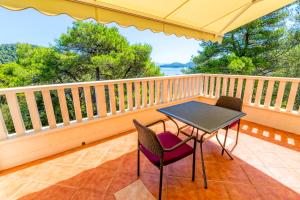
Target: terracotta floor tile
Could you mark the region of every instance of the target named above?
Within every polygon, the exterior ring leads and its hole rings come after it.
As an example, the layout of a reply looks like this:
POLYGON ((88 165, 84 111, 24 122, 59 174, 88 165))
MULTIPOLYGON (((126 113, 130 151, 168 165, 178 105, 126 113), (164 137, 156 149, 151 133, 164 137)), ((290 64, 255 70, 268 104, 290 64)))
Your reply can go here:
POLYGON ((199 188, 198 188, 196 183, 191 181, 191 179, 189 179, 181 177, 173 177, 169 176, 168 178, 167 195, 167 199, 178 199, 185 200, 198 199, 199 188))
POLYGON ((32 193, 21 198, 19 199, 25 200, 30 199, 49 200, 66 200, 71 198, 75 191, 74 189, 66 187, 55 185, 51 185, 53 186, 47 187, 47 188, 35 193, 32 193))
MULTIPOLYGON (((208 181, 208 188, 206 189, 204 189, 202 184, 200 186, 199 192, 198 195, 199 200, 228 200, 230 199, 229 194, 225 186, 224 182, 212 181, 208 181)), ((201 183, 202 183, 202 180, 200 180, 201 183)))
POLYGON ((119 172, 113 179, 106 192, 106 194, 113 194, 119 191, 137 180, 138 180, 138 178, 136 174, 129 173, 125 172, 119 172))
POLYGON ((225 184, 227 190, 231 199, 236 200, 261 200, 262 198, 255 188, 254 186, 246 184, 227 184, 229 183, 225 184))
MULTIPOLYGON (((142 173, 140 177, 140 179, 146 187, 152 194, 153 196, 157 198, 158 197, 159 189, 159 176, 158 174, 146 173, 142 173)), ((167 175, 166 175, 164 176, 163 177, 163 182, 162 195, 162 199, 167 199, 167 175)))
POLYGON ((219 165, 220 170, 219 172, 222 179, 222 180, 230 182, 248 184, 250 184, 250 181, 244 170, 243 170, 241 166, 233 162, 231 163, 224 163, 219 165))
MULTIPOLYGON (((238 145, 233 153, 235 160, 230 160, 227 155, 221 156, 221 148, 214 138, 204 143, 203 147, 205 163, 208 181, 208 189, 203 188, 202 170, 199 144, 197 144, 196 161, 196 182, 191 182, 192 162, 192 155, 164 168, 163 193, 163 199, 174 200, 179 199, 200 200, 215 199, 226 200, 287 199, 299 199, 300 186, 300 137, 250 122, 242 121, 242 128, 238 145), (295 144, 286 144, 289 138, 295 144), (275 136, 280 140, 274 140, 275 136)), ((66 152, 56 156, 0 173, 0 199, 14 199, 18 198, 25 199, 100 199, 111 200, 115 199, 114 194, 136 181, 140 180, 154 197, 158 197, 159 177, 159 171, 141 152, 141 177, 137 178, 137 153, 136 149, 137 133, 133 132, 99 142, 89 146, 66 152)), ((229 130, 229 136, 231 143, 227 148, 231 148, 236 135, 235 130, 229 130)), ((167 128, 176 133, 176 128, 172 122, 166 121, 167 128)), ((152 128, 156 130, 163 130, 159 125, 152 128)), ((180 138, 185 139, 184 135, 180 133, 180 138)), ((220 130, 221 137, 225 130, 220 130)))
POLYGON ((76 190, 73 194, 70 199, 73 200, 100 200, 104 199, 104 193, 92 190, 84 189, 78 189, 80 190, 76 190))

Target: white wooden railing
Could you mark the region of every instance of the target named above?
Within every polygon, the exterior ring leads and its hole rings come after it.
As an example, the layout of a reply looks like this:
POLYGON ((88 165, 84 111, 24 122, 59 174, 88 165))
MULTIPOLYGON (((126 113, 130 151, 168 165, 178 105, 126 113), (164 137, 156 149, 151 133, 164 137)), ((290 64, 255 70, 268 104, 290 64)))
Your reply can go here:
POLYGON ((11 137, 20 136, 28 134, 35 134, 45 130, 54 129, 64 126, 68 126, 73 123, 78 123, 111 116, 146 108, 156 105, 170 102, 182 99, 201 96, 215 99, 222 95, 235 96, 243 99, 245 105, 291 114, 299 116, 300 110, 296 106, 295 100, 300 90, 299 86, 300 78, 294 78, 265 77, 253 76, 226 75, 214 74, 195 74, 193 75, 128 79, 104 81, 47 85, 0 89, 0 97, 6 101, 1 104, 7 104, 14 127, 15 133, 10 133, 7 129, 7 122, 0 109, 0 139, 4 140, 11 137), (27 106, 31 121, 33 130, 26 130, 20 107, 20 96, 25 97, 27 106), (39 92, 41 96, 47 118, 48 125, 42 126, 40 114, 37 104, 36 97, 39 92), (56 94, 61 112, 62 123, 58 123, 55 114, 53 104, 53 91, 56 94), (70 120, 66 96, 67 92, 71 99, 75 115, 75 120, 70 120), (83 103, 86 111, 86 118, 82 114, 82 105, 83 103))

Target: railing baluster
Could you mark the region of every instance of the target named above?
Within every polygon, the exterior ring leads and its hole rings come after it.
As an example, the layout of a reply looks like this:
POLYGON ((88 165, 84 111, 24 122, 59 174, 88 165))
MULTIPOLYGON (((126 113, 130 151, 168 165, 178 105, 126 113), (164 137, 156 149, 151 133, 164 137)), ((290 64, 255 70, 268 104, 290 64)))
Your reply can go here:
POLYGON ((222 96, 227 96, 227 84, 228 80, 227 77, 224 77, 223 79, 222 92, 222 96))
POLYGON ((6 97, 8 105, 13 122, 15 129, 17 135, 23 135, 25 132, 25 127, 22 116, 19 105, 17 98, 16 93, 10 92, 6 94, 6 97))
POLYGON ((8 136, 8 132, 3 116, 1 109, 0 110, 0 140, 3 140, 7 138, 8 136))
POLYGON ((163 80, 163 103, 167 103, 168 101, 168 78, 167 80, 163 80))
POLYGON ((115 114, 116 112, 116 107, 115 92, 115 85, 113 84, 109 84, 108 87, 109 92, 109 96, 110 108, 111 114, 115 114))
POLYGON ((246 105, 252 104, 251 103, 252 97, 254 85, 254 80, 252 79, 247 79, 246 82, 246 86, 244 92, 244 98, 243 100, 246 105))
POLYGON ((69 125, 70 122, 68 110, 66 100, 64 88, 60 88, 58 89, 57 90, 57 91, 59 102, 61 113, 64 125, 69 125))
POLYGON ((35 132, 39 132, 40 131, 42 126, 41 123, 39 114, 34 93, 33 91, 28 91, 26 92, 25 93, 26 101, 27 103, 30 116, 32 123, 33 128, 35 132))
POLYGON ((275 103, 275 110, 279 110, 281 109, 282 101, 284 93, 286 82, 287 81, 280 81, 279 86, 278 92, 277 93, 277 97, 275 103))
POLYGON ((133 108, 133 104, 132 91, 132 84, 131 82, 127 82, 126 84, 127 92, 127 99, 128 109, 130 112, 133 108))
POLYGON ((143 81, 142 84, 142 97, 143 107, 146 108, 148 104, 147 99, 147 91, 148 93, 147 88, 147 81, 143 81))
POLYGON ((106 117, 107 115, 107 113, 106 98, 104 85, 100 85, 95 87, 96 96, 97 106, 97 112, 99 117, 106 117))
POLYGON ((287 105, 286 110, 288 112, 294 111, 293 110, 294 104, 296 96, 298 89, 298 84, 300 83, 296 82, 292 82, 292 85, 290 91, 287 105))
POLYGON ((265 108, 269 108, 271 104, 271 101, 273 92, 274 84, 274 80, 269 80, 268 83, 267 90, 265 98, 264 106, 265 108))
POLYGON ((140 82, 136 82, 134 83, 135 85, 135 106, 136 108, 140 108, 141 99, 139 98, 141 97, 140 90, 140 82))
POLYGON ((244 78, 238 78, 238 84, 237 88, 236 95, 237 98, 241 98, 242 94, 243 79, 244 78))
POLYGON ((51 128, 55 128, 56 126, 56 121, 54 112, 53 107, 52 101, 51 97, 50 92, 49 90, 42 90, 42 93, 44 104, 45 109, 48 121, 49 127, 51 128))
POLYGON ((154 82, 155 81, 151 80, 149 82, 149 102, 150 106, 154 105, 154 82))
POLYGON ((175 78, 174 83, 173 92, 174 90, 173 96, 173 100, 177 100, 178 98, 178 81, 180 80, 176 79, 175 78))
POLYGON ((124 96, 124 87, 123 83, 119 83, 118 86, 119 103, 119 108, 120 112, 125 112, 124 96))
POLYGON ((189 97, 193 96, 194 87, 193 82, 193 77, 190 77, 189 80, 189 96, 188 94, 189 97))
POLYGON ((206 96, 210 95, 208 93, 208 88, 209 90, 208 86, 209 80, 209 76, 204 76, 204 95, 206 96))
POLYGON ((172 101, 173 99, 174 94, 173 91, 173 79, 170 79, 169 82, 169 101, 172 101))
POLYGON ((203 81, 204 77, 202 75, 199 79, 199 95, 202 96, 204 95, 204 87, 203 89, 204 85, 204 79, 203 81))
POLYGON ((155 104, 160 104, 161 100, 161 89, 159 88, 161 88, 160 84, 160 80, 156 80, 155 83, 155 89, 156 87, 155 96, 155 104))
POLYGON ((86 104, 87 115, 88 119, 93 119, 93 111, 91 97, 90 86, 88 86, 84 87, 85 105, 86 104))
POLYGON ((81 122, 82 120, 82 113, 80 103, 80 99, 79 94, 77 86, 76 88, 72 88, 71 91, 72 91, 73 103, 75 112, 76 120, 77 122, 81 122))
POLYGON ((217 77, 216 80, 216 84, 215 97, 218 98, 219 98, 220 94, 221 81, 221 77, 217 77))
POLYGON ((180 99, 184 98, 185 94, 184 79, 185 78, 181 78, 180 81, 180 90, 179 88, 180 94, 180 99))
POLYGON ((264 80, 260 79, 258 82, 257 91, 256 90, 255 104, 256 106, 260 106, 261 99, 263 86, 264 84, 264 80))
POLYGON ((229 96, 233 97, 234 95, 235 80, 235 78, 230 78, 229 94, 229 96))
POLYGON ((197 77, 199 76, 195 77, 195 90, 194 95, 197 96, 199 95, 199 77, 197 77))
POLYGON ((214 94, 215 82, 215 78, 216 77, 212 76, 210 78, 210 83, 209 96, 212 98, 214 98, 214 94))

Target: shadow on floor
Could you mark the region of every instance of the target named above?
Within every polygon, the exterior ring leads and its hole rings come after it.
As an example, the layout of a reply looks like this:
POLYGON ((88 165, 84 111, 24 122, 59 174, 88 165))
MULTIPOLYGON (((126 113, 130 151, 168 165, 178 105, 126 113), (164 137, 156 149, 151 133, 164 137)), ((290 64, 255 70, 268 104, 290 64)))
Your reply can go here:
MULTIPOLYGON (((190 200, 195 199, 199 200, 210 199, 216 200, 217 199, 223 200, 232 199, 232 200, 259 199, 273 200, 280 199, 300 199, 300 195, 264 173, 255 167, 250 165, 237 157, 231 161, 225 156, 220 155, 221 148, 209 141, 205 145, 205 156, 208 179, 208 189, 203 189, 203 185, 200 165, 199 152, 197 152, 197 177, 195 182, 191 182, 191 168, 192 160, 190 156, 165 168, 164 184, 163 189, 163 199, 173 200, 178 199, 186 199, 190 200)), ((57 199, 104 199, 106 200, 115 199, 113 194, 137 180, 136 171, 136 159, 137 155, 136 151, 131 151, 115 159, 106 162, 94 168, 82 172, 68 179, 58 182, 39 191, 22 196, 21 200, 30 199, 57 199)), ((159 170, 152 166, 150 162, 142 155, 141 162, 141 180, 148 190, 157 198, 158 192, 159 170)), ((39 184, 33 182, 31 188, 39 184)), ((136 198, 139 199, 139 193, 136 198)))

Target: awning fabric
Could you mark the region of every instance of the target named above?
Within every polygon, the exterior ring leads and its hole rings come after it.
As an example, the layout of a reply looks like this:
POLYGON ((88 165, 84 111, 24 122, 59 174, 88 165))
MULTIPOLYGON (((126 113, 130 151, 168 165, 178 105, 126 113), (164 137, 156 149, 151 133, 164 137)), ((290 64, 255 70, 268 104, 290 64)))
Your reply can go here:
POLYGON ((215 41, 221 41, 224 34, 234 29, 239 27, 295 1, 296 0, 0 0, 0 6, 13 10, 22 10, 28 8, 33 8, 45 14, 50 15, 67 14, 76 19, 82 20, 92 18, 101 23, 108 23, 115 22, 123 27, 134 26, 140 30, 150 29, 154 32, 163 32, 168 35, 173 34, 186 37, 191 38, 215 41))

